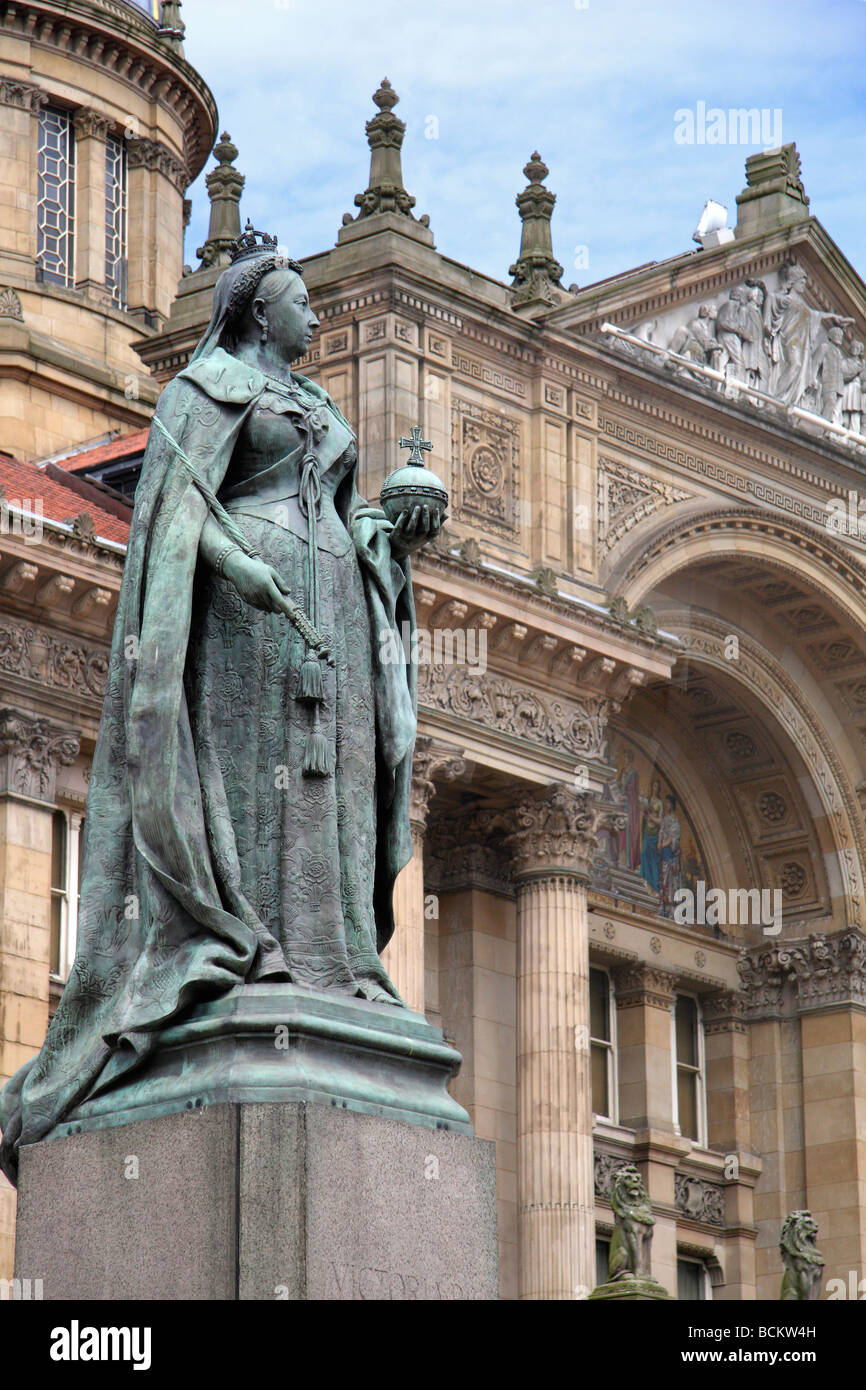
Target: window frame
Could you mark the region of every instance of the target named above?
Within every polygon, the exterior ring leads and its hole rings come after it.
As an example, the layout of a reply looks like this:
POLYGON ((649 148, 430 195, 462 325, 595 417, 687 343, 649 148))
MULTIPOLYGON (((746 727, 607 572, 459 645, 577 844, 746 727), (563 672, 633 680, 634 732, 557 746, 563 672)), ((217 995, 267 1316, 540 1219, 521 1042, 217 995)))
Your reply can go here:
POLYGON ((677 1278, 678 1282, 677 1295, 679 1299, 679 1268, 681 1264, 685 1264, 697 1266, 700 1276, 700 1280, 703 1291, 702 1297, 697 1300, 684 1300, 688 1301, 714 1301, 713 1286, 707 1261, 691 1254, 685 1254, 677 1250, 676 1255, 677 1278))
POLYGON ((53 969, 53 942, 49 963, 49 979, 55 983, 66 984, 76 955, 80 892, 81 835, 84 818, 83 812, 59 804, 53 809, 53 816, 63 816, 64 823, 65 851, 64 882, 62 887, 54 885, 53 840, 52 847, 51 902, 59 900, 61 904, 60 914, 57 969, 53 969))
POLYGON ((679 1112, 678 1078, 681 1067, 697 1077, 696 1111, 698 1135, 690 1141, 700 1147, 705 1147, 707 1142, 707 1112, 705 1034, 700 997, 686 990, 676 989, 673 1006, 670 1011, 671 1027, 672 1107, 674 1130, 677 1135, 682 1135, 679 1112), (697 1064, 681 1063, 678 1056, 677 1045, 676 1010, 677 1000, 682 997, 691 1000, 695 1005, 696 1023, 697 1064))
POLYGON ((68 289, 74 289, 76 280, 77 206, 78 189, 77 148, 73 123, 73 110, 51 102, 39 110, 37 142, 36 261, 37 280, 41 283, 52 284, 68 289), (66 148, 65 205, 56 200, 66 219, 66 229, 63 235, 66 245, 66 253, 63 273, 46 267, 42 258, 46 249, 40 245, 44 229, 43 217, 44 191, 40 194, 40 186, 44 189, 43 156, 46 147, 43 142, 44 123, 49 117, 62 118, 66 127, 66 148))
MULTIPOLYGON (((597 972, 605 977, 607 989, 608 1021, 609 1040, 597 1039, 592 1036, 591 1009, 588 1024, 590 1059, 590 1096, 593 1119, 616 1125, 619 1123, 618 1084, 618 1067, 615 996, 610 971, 608 967, 590 962, 588 970, 597 972), (607 1054, 607 1084, 610 1114, 604 1114, 592 1108, 592 1050, 594 1046, 604 1048, 607 1054)), ((588 985, 591 991, 591 976, 588 985)))

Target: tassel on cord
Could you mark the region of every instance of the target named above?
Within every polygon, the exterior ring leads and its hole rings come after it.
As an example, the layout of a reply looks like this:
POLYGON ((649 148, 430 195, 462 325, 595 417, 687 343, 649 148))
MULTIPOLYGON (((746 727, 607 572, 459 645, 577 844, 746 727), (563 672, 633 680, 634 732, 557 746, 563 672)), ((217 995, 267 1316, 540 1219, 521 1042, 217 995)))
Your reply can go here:
MULTIPOLYGON (((313 648, 309 648, 301 665, 296 700, 310 704, 311 727, 307 734, 303 765, 303 775, 325 777, 332 775, 330 752, 326 738, 320 729, 320 715, 325 696, 322 668, 319 657, 313 648)), ((299 501, 302 511, 307 515, 309 560, 308 581, 308 610, 311 623, 317 628, 319 619, 319 590, 317 522, 321 493, 321 487, 316 456, 309 446, 310 425, 307 421, 308 437, 308 450, 302 461, 299 501)))
POLYGON ((329 777, 332 773, 329 750, 326 739, 319 729, 319 706, 315 705, 312 711, 313 724, 307 735, 305 749, 303 767, 303 775, 308 776, 329 777))
POLYGON ((319 658, 312 650, 308 650, 300 668, 298 688, 296 699, 300 701, 319 703, 324 700, 324 690, 323 677, 319 658))

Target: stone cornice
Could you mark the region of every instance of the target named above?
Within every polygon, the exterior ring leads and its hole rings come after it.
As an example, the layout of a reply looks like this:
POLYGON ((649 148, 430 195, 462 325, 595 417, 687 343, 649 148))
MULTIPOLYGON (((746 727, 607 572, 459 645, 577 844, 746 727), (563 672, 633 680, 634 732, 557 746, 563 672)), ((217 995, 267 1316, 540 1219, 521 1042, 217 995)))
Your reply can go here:
POLYGON ((74 64, 98 68, 151 101, 157 100, 173 113, 184 129, 185 157, 191 182, 203 168, 217 134, 217 113, 214 98, 200 74, 164 40, 144 14, 113 0, 64 0, 63 6, 24 0, 8 3, 0 2, 0 22, 8 32, 26 39, 32 45, 59 51, 74 64))

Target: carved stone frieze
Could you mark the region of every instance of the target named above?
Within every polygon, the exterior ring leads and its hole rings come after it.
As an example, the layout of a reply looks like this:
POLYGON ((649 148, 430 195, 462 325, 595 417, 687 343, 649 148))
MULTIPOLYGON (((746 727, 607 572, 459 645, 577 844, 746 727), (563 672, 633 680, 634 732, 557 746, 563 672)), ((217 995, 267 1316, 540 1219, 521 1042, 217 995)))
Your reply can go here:
POLYGON ((721 1227, 725 1225, 725 1206, 723 1185, 681 1173, 675 1173, 675 1208, 684 1215, 698 1222, 721 1227))
POLYGON ((452 403, 452 452, 455 486, 454 511, 468 519, 475 518, 484 522, 485 529, 506 537, 514 536, 519 529, 520 468, 519 446, 520 434, 519 422, 496 410, 488 409, 473 402, 455 398, 452 403))
POLYGON ((604 758, 610 701, 601 698, 578 701, 530 691, 501 675, 466 668, 429 665, 419 667, 419 703, 445 710, 491 729, 516 736, 541 745, 587 758, 604 758))
POLYGON ((41 685, 68 692, 96 704, 101 703, 105 693, 108 668, 108 646, 70 641, 36 624, 20 622, 6 615, 0 621, 0 673, 10 673, 41 685))
POLYGON ((80 734, 76 731, 56 726, 44 718, 38 718, 8 707, 0 709, 0 793, 12 793, 53 803, 58 766, 70 766, 80 750, 80 734))
POLYGON ((617 346, 653 369, 665 371, 705 389, 736 396, 738 386, 747 386, 770 398, 792 424, 802 424, 801 417, 787 414, 793 406, 860 434, 866 379, 864 344, 856 337, 854 318, 808 303, 813 296, 805 269, 793 261, 759 279, 750 278, 692 305, 682 305, 632 330, 635 336, 677 355, 670 358, 620 339, 617 346), (705 376, 705 368, 720 374, 720 380, 705 376))

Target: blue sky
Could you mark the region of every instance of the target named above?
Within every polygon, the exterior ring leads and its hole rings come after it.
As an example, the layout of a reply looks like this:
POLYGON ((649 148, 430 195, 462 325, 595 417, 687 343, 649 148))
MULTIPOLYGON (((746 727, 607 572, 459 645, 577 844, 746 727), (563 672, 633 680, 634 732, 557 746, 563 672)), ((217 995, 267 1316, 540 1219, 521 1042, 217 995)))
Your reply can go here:
MULTIPOLYGON (((866 275, 866 0, 653 0, 304 0, 185 0, 186 54, 207 80, 218 102, 221 123, 239 147, 238 167, 247 177, 242 211, 301 257, 333 246, 344 213, 367 184, 369 157, 363 123, 376 112, 370 95, 386 75, 402 98, 396 112, 408 125, 403 151, 404 183, 417 200, 415 213, 428 213, 440 252, 503 280, 520 244, 515 195, 524 186, 523 165, 536 148, 551 169, 547 184, 558 196, 553 222, 554 250, 565 268, 564 283, 585 283, 692 248, 692 233, 706 197, 726 204, 733 224, 747 156, 761 145, 678 143, 674 138, 678 110, 748 108, 780 113, 782 141, 796 141, 811 209, 859 272, 866 275)), ((202 177, 190 190, 195 204, 184 257, 192 265, 207 228, 208 203, 202 177)))

